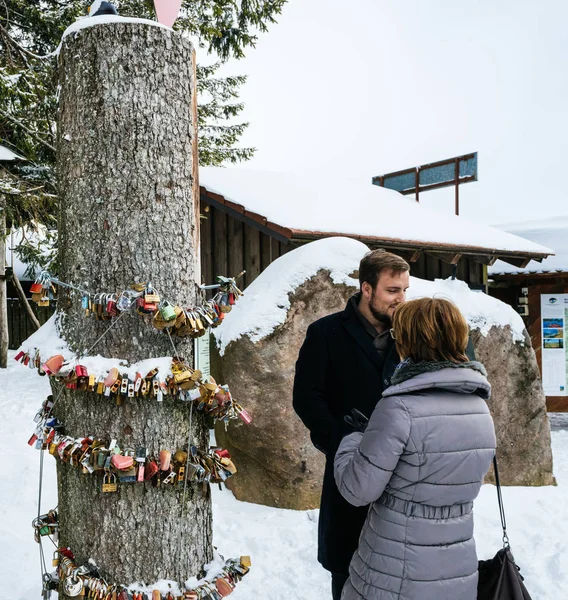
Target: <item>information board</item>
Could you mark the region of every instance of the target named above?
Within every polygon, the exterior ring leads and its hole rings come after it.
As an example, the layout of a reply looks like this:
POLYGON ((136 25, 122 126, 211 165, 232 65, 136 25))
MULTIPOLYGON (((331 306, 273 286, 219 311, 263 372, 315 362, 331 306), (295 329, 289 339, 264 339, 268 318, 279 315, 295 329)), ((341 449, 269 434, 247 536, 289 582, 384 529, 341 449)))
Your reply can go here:
POLYGON ((567 396, 568 363, 567 348, 568 294, 541 294, 542 367, 542 376, 544 391, 547 396, 567 396))

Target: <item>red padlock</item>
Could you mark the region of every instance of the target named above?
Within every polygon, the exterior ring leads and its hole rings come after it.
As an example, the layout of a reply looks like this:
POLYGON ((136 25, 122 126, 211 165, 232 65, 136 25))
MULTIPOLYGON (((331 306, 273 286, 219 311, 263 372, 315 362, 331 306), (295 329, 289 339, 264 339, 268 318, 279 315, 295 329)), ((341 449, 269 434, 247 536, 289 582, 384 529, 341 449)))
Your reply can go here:
POLYGON ((233 294, 232 292, 228 294, 229 305, 233 306, 236 302, 234 292, 233 294))
POLYGON ((37 440, 38 438, 38 437, 34 432, 28 441, 28 445, 33 446, 37 440))
POLYGON ((88 377, 88 372, 85 366, 81 365, 76 365, 75 370, 75 372, 78 378, 81 377, 88 377))
POLYGON ((24 357, 25 353, 23 351, 19 351, 14 358, 17 361, 19 361, 24 357))
POLYGON ((218 449, 214 451, 217 454, 221 457, 224 458, 231 458, 229 451, 225 449, 218 449))
POLYGON ((220 577, 215 580, 215 584, 217 591, 221 597, 225 597, 229 595, 233 592, 234 586, 231 585, 228 580, 222 577, 220 577))
POLYGON ((24 366, 28 366, 30 360, 30 356, 26 354, 23 361, 24 366))
POLYGON ((77 378, 74 372, 72 371, 71 371, 68 376, 65 384, 68 389, 77 389, 77 378))
POLYGON ((149 461, 145 468, 144 477, 144 481, 148 481, 150 480, 158 473, 159 469, 158 464, 154 461, 149 461))
POLYGON ((34 294, 42 293, 43 289, 43 287, 41 283, 36 282, 31 285, 30 290, 31 293, 34 294))
POLYGON ((71 560, 75 560, 73 559, 75 558, 73 552, 68 547, 66 548, 60 548, 59 550, 59 554, 71 560))
POLYGON ((114 294, 109 297, 109 298, 106 305, 106 312, 111 316, 117 316, 118 314, 117 302, 117 298, 115 294, 114 294))

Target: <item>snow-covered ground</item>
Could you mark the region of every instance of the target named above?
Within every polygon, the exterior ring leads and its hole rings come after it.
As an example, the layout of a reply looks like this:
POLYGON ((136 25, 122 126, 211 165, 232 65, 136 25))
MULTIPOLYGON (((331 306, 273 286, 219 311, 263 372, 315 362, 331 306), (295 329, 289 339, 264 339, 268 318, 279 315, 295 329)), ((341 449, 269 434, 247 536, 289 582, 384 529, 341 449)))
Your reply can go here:
MULTIPOLYGON (((330 599, 329 576, 316 561, 317 511, 303 512, 269 508, 237 501, 227 489, 221 492, 214 486, 214 543, 226 558, 248 553, 252 559, 252 569, 231 596, 236 600, 258 600, 269 597, 273 600, 296 598, 304 600, 330 599)), ((0 562, 0 600, 32 600, 41 597, 41 587, 38 545, 34 542, 31 521, 37 513, 39 464, 40 453, 26 444, 33 430, 32 418, 49 391, 47 378, 40 378, 35 372, 10 359, 9 369, 0 371, 0 409, 3 415, 0 421, 0 533, 2 558, 0 562)), ((504 499, 512 548, 534 600, 560 600, 568 598, 568 429, 568 418, 554 418, 553 449, 558 487, 536 488, 504 488, 504 499)), ((480 559, 492 556, 500 546, 500 525, 494 486, 485 485, 475 505, 476 525, 475 533, 480 559)), ((45 459, 42 512, 57 506, 55 460, 47 454, 45 459)), ((45 542, 48 562, 52 554, 45 542)))

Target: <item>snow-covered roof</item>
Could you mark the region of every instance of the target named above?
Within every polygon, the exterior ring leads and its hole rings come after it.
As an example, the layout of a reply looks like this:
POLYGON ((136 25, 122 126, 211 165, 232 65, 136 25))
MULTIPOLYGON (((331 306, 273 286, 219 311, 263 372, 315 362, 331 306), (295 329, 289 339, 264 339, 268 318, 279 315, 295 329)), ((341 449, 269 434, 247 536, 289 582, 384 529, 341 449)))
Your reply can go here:
POLYGON ((532 260, 525 268, 519 268, 502 261, 497 261, 488 271, 490 275, 507 274, 516 274, 568 272, 568 217, 559 217, 550 219, 503 225, 503 230, 525 238, 533 242, 553 248, 555 255, 545 259, 540 263, 532 260))
POLYGON ((367 183, 353 182, 336 175, 316 178, 303 175, 230 168, 202 167, 200 171, 200 183, 202 192, 233 209, 237 205, 254 214, 252 218, 263 223, 270 229, 279 227, 287 237, 304 238, 340 235, 355 237, 366 242, 380 242, 421 247, 458 250, 495 255, 545 256, 554 253, 549 248, 495 228, 475 223, 460 217, 431 210, 396 192, 367 183))
POLYGON ((4 146, 0 145, 0 162, 7 161, 24 160, 23 158, 12 151, 8 148, 4 146))
MULTIPOLYGON (((369 249, 365 244, 347 237, 335 237, 321 239, 301 246, 285 254, 274 261, 245 289, 244 295, 225 318, 222 326, 212 331, 222 355, 230 342, 246 335, 255 343, 265 338, 284 322, 290 307, 290 296, 299 286, 322 270, 328 270, 335 284, 344 284, 358 291, 359 281, 350 277, 359 267, 360 260, 369 249)), ((524 342, 524 324, 519 314, 508 305, 484 293, 472 291, 465 282, 457 280, 436 280, 432 282, 411 276, 407 299, 426 297, 442 297, 452 300, 461 310, 471 328, 479 330, 485 336, 493 326, 510 326, 514 341, 524 342)))

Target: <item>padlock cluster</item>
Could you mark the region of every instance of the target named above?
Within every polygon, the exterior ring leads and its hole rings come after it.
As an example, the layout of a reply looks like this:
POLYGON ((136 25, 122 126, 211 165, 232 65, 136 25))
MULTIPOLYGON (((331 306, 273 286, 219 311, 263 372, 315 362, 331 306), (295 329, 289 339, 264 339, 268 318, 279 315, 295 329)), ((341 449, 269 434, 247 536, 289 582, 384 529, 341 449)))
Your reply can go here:
POLYGON ((60 548, 54 552, 52 566, 56 569, 55 573, 44 575, 44 590, 52 590, 57 589, 60 583, 65 596, 74 597, 78 596, 96 599, 113 600, 220 600, 233 592, 237 583, 249 572, 251 564, 250 556, 242 556, 238 559, 231 559, 225 560, 221 572, 215 577, 210 580, 203 580, 198 586, 186 590, 180 595, 174 595, 171 591, 164 595, 156 589, 151 592, 129 591, 122 585, 109 583, 103 578, 95 562, 91 559, 79 568, 76 564, 73 552, 68 548, 60 548))
POLYGON ((52 282, 52 279, 47 272, 42 272, 40 275, 30 287, 30 291, 32 295, 32 299, 38 306, 43 307, 49 306, 51 301, 55 300, 56 289, 52 282))
POLYGON ((227 422, 239 418, 246 424, 253 422, 251 416, 239 403, 234 400, 227 385, 218 385, 213 377, 204 377, 201 371, 190 368, 184 360, 179 357, 172 359, 172 375, 163 380, 159 379, 159 369, 153 369, 144 376, 138 373, 133 378, 127 374, 121 374, 116 366, 98 377, 89 373, 84 365, 76 365, 72 367, 66 364, 63 355, 54 355, 43 363, 37 351, 32 355, 21 350, 14 358, 27 366, 37 368, 40 375, 48 375, 60 383, 64 384, 68 389, 93 392, 116 400, 117 405, 123 405, 127 398, 149 397, 161 402, 165 395, 177 396, 181 401, 193 402, 198 410, 203 411, 216 421, 227 422))
MULTIPOLYGON (((137 313, 148 317, 155 328, 159 330, 168 330, 170 334, 180 337, 188 337, 197 338, 205 335, 209 328, 216 328, 221 324, 225 316, 243 293, 236 285, 236 280, 242 273, 236 279, 218 275, 216 284, 204 288, 215 288, 219 290, 211 300, 204 300, 199 306, 184 308, 163 298, 150 283, 132 284, 130 288, 119 293, 94 293, 83 292, 81 302, 86 316, 93 316, 99 320, 109 320, 135 307, 137 313)), ((64 286, 73 287, 51 276, 48 272, 43 271, 31 287, 32 299, 42 306, 48 306, 50 299, 54 298, 55 289, 53 282, 64 286)))
MULTIPOLYGON (((192 445, 188 452, 179 448, 173 455, 169 450, 160 450, 156 456, 149 456, 145 447, 135 449, 127 448, 121 449, 115 439, 107 440, 87 436, 80 438, 74 438, 63 433, 63 424, 56 418, 49 416, 53 403, 53 397, 49 396, 38 412, 38 426, 28 441, 29 445, 41 450, 47 450, 50 454, 73 467, 81 468, 84 474, 92 474, 98 471, 104 473, 102 488, 102 492, 115 492, 118 488, 118 483, 150 482, 156 486, 171 484, 173 486, 187 483, 221 483, 225 481, 237 471, 228 451, 220 448, 211 448, 204 453, 192 445)), ((41 530, 42 523, 37 523, 41 530)))
MULTIPOLYGON (((27 443, 88 474, 102 473, 102 493, 118 492, 118 484, 151 482, 154 486, 184 487, 190 483, 222 483, 237 471, 227 449, 211 448, 203 452, 191 444, 174 452, 163 449, 152 455, 143 447, 120 449, 116 439, 103 439, 88 435, 77 438, 64 434, 63 423, 51 415, 56 401, 49 395, 34 419, 37 428, 27 443)), ((203 377, 201 371, 192 369, 180 358, 172 359, 171 374, 163 380, 157 367, 146 374, 136 373, 134 377, 114 367, 103 374, 89 374, 87 368, 74 359, 72 364, 66 364, 63 355, 56 355, 43 362, 37 349, 32 353, 20 351, 15 358, 31 368, 37 368, 39 374, 50 376, 70 389, 91 392, 114 398, 119 406, 127 399, 151 395, 162 402, 165 395, 177 396, 217 420, 226 422, 239 418, 248 424, 252 418, 232 397, 228 386, 219 386, 212 377, 203 377)), ((82 294, 82 306, 86 315, 102 320, 110 320, 131 309, 150 320, 155 328, 182 337, 201 337, 211 327, 217 327, 242 293, 236 286, 236 278, 217 277, 217 284, 201 288, 219 290, 212 300, 205 301, 198 307, 186 309, 163 299, 150 283, 136 284, 118 294, 106 293, 92 294, 52 277, 48 272, 43 272, 32 286, 32 299, 46 307, 54 297, 57 285, 73 289, 82 294)), ((57 566, 57 573, 43 573, 43 596, 46 600, 54 589, 60 589, 68 597, 85 596, 107 600, 162 600, 161 594, 156 590, 149 596, 140 592, 131 593, 119 584, 107 584, 91 559, 87 565, 76 567, 72 552, 67 548, 56 551, 53 566, 57 566)), ((232 593, 237 582, 249 571, 250 558, 227 561, 220 575, 212 581, 205 581, 196 588, 186 590, 181 596, 167 595, 164 600, 218 600, 232 593)), ((57 512, 52 511, 33 520, 37 542, 46 534, 54 543, 58 533, 57 512)))
POLYGON ((40 543, 41 537, 46 536, 50 536, 56 541, 58 537, 58 530, 59 526, 58 521, 58 515, 56 510, 51 510, 47 513, 39 516, 32 521, 32 525, 34 529, 34 538, 37 543, 40 543))

